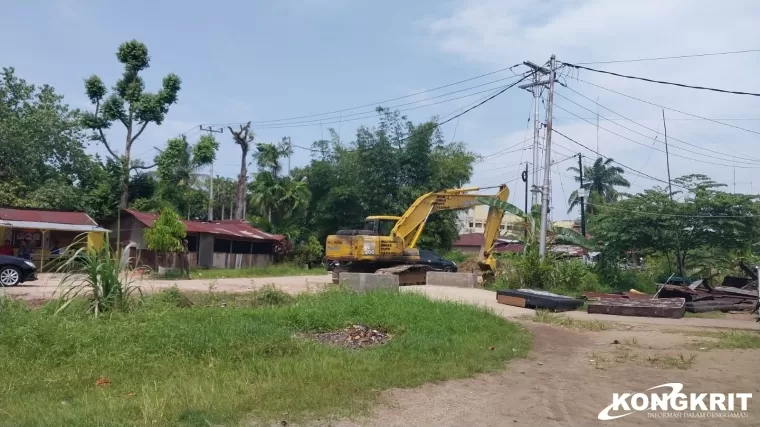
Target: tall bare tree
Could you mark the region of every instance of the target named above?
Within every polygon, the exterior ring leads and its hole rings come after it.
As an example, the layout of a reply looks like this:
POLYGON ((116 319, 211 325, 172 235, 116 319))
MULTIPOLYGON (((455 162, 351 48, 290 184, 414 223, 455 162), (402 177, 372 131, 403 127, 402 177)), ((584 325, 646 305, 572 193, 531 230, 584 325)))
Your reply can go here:
POLYGON ((136 40, 132 40, 120 44, 115 57, 125 66, 122 78, 117 81, 112 94, 106 98, 107 90, 101 78, 94 74, 85 80, 85 85, 87 96, 95 107, 95 111, 86 113, 83 117, 83 127, 94 131, 90 139, 101 142, 111 157, 121 165, 120 208, 127 208, 129 176, 130 172, 136 169, 149 169, 156 165, 146 166, 131 159, 131 147, 150 123, 161 124, 169 110, 169 106, 175 103, 181 86, 181 79, 175 74, 170 73, 163 78, 162 87, 157 93, 144 92, 145 84, 139 73, 149 67, 150 58, 146 45, 136 40), (113 122, 120 122, 126 129, 124 150, 119 155, 113 144, 107 139, 104 131, 109 129, 113 122))
POLYGON ((228 128, 233 136, 234 142, 241 147, 241 167, 237 185, 236 209, 234 219, 244 219, 245 206, 246 202, 247 178, 247 157, 255 136, 250 129, 251 122, 250 121, 245 125, 240 125, 240 129, 237 131, 228 126, 228 128))

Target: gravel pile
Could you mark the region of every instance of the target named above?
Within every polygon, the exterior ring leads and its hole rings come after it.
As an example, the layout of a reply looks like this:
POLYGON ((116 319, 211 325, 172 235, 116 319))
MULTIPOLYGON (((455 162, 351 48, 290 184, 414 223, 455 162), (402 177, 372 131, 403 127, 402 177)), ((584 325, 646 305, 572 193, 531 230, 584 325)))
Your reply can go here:
POLYGON ((358 324, 347 328, 336 331, 327 332, 318 334, 315 337, 318 341, 327 344, 343 346, 353 348, 362 348, 379 344, 383 344, 391 339, 391 335, 383 331, 371 328, 365 325, 358 324))

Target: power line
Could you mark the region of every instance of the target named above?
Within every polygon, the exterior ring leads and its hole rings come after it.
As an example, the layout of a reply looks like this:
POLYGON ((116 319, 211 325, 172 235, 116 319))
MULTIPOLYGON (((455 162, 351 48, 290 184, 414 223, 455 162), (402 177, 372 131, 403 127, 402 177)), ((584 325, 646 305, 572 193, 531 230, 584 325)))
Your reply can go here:
MULTIPOLYGON (((278 122, 315 117, 344 112, 358 109, 377 106, 385 103, 416 96, 449 87, 495 74, 515 68, 520 65, 519 63, 509 67, 503 68, 498 70, 448 84, 411 94, 381 101, 374 102, 358 106, 337 110, 322 113, 278 119, 259 121, 258 124, 265 123, 278 122)), ((227 124, 209 124, 212 125, 229 125, 227 124)), ((236 123, 228 123, 231 124, 240 124, 241 122, 236 123)), ((516 76, 511 76, 508 78, 513 78, 516 76)))
MULTIPOLYGON (((748 169, 760 169, 760 165, 756 166, 740 166, 725 164, 711 162, 677 154, 672 154, 672 156, 678 157, 706 164, 725 167, 734 167, 748 169)), ((600 129, 639 145, 667 154, 665 151, 648 145, 627 137, 603 127, 599 126, 600 129)), ((570 114, 575 115, 575 114, 559 105, 555 103, 556 107, 570 114)), ((630 131, 649 138, 649 137, 638 132, 630 129, 618 124, 620 126, 630 131)), ((678 148, 684 151, 692 152, 679 147, 678 148)), ((590 124, 594 125, 594 123, 587 121, 590 124)), ((696 153, 694 154, 704 155, 700 153, 696 153)))
MULTIPOLYGON (((570 141, 601 157, 609 159, 613 162, 630 171, 644 176, 653 180, 668 184, 668 182, 666 181, 636 170, 622 163, 602 154, 599 152, 590 148, 583 144, 569 137, 555 128, 552 131, 556 133, 570 141)), ((687 188, 679 186, 681 188, 685 190, 689 190, 687 188)), ((672 186, 678 186, 673 184, 672 186)))
MULTIPOLYGON (((552 166, 565 161, 573 158, 577 156, 577 152, 565 158, 552 162, 550 166, 552 166)), ((521 179, 521 175, 518 175, 518 177, 514 179, 507 181, 503 182, 506 184, 513 182, 519 179, 521 179)), ((497 183, 502 183, 499 181, 497 182, 481 185, 476 185, 479 187, 484 187, 492 185, 494 185, 497 183)), ((536 172, 540 172, 546 168, 546 166, 544 165, 536 170, 536 172)), ((522 173, 522 171, 519 172, 522 173)))
MULTIPOLYGON (((335 120, 348 121, 346 118, 369 114, 374 115, 378 113, 374 109, 350 114, 342 114, 339 116, 328 117, 316 119, 283 123, 250 122, 258 128, 280 127, 285 125, 311 123, 323 124, 328 120, 335 120)), ((482 87, 490 85, 508 80, 512 80, 516 78, 514 75, 509 77, 500 79, 474 86, 415 101, 390 106, 385 108, 393 109, 421 103, 482 87)), ((505 87, 502 85, 461 96, 442 101, 446 102, 464 98, 480 94, 499 89, 505 87)), ((436 105, 436 103, 429 105, 436 105)))
POLYGON ((647 104, 693 117, 741 130, 760 135, 760 132, 723 122, 713 119, 701 116, 665 106, 648 101, 629 95, 580 79, 579 77, 574 77, 575 81, 579 81, 604 90, 647 104))
POLYGON ((728 51, 724 52, 706 53, 686 55, 670 56, 663 57, 645 58, 606 61, 586 62, 578 62, 577 64, 587 65, 600 64, 622 63, 633 62, 653 61, 664 60, 679 59, 701 57, 737 54, 756 52, 760 52, 760 49, 748 49, 750 50, 728 51))
POLYGON ((681 87, 701 90, 705 90, 730 94, 755 96, 760 97, 760 93, 745 92, 739 91, 735 91, 698 86, 689 85, 678 83, 656 80, 635 76, 625 75, 608 71, 601 70, 574 64, 564 63, 566 66, 578 69, 584 69, 590 71, 611 75, 619 77, 661 84, 681 87))
MULTIPOLYGON (((617 115, 647 130, 654 132, 659 135, 665 135, 664 133, 641 124, 627 118, 621 114, 599 103, 568 87, 567 89, 612 113, 617 115)), ((729 157, 729 159, 718 159, 735 162, 738 157, 730 154, 717 151, 702 147, 674 137, 670 136, 671 139, 696 148, 716 154, 729 157)), ((564 96, 557 92, 557 95, 582 108, 590 112, 591 110, 564 96)), ((753 159, 745 155, 741 155, 748 160, 754 160, 754 162, 738 161, 740 163, 751 164, 755 164, 760 161, 757 159, 753 159)), ((675 148, 698 155, 704 156, 708 156, 708 155, 681 148, 676 146, 675 148)), ((649 137, 625 127, 614 121, 610 122, 630 131, 649 138, 649 137)), ((605 117, 600 115, 599 117, 605 119, 605 117)))
MULTIPOLYGON (((432 129, 423 129, 426 131, 436 129, 445 124, 479 107, 495 98, 525 80, 529 75, 525 75, 520 79, 505 87, 494 94, 489 96, 476 104, 453 116, 443 121, 434 124, 432 129)), ((397 143, 405 141, 415 135, 415 131, 402 138, 392 141, 392 143, 397 143)), ((292 146, 296 147, 314 152, 321 152, 321 150, 294 145, 292 146)), ((356 149, 351 150, 344 150, 347 152, 363 151, 356 149)))
MULTIPOLYGON (((366 112, 356 113, 340 117, 328 118, 321 120, 312 120, 297 122, 284 123, 265 125, 259 125, 255 127, 258 129, 277 129, 301 127, 307 127, 361 120, 372 118, 377 116, 377 111, 368 111, 366 112), (335 121, 323 121, 329 119, 338 119, 335 121), (347 119, 346 117, 351 117, 354 116, 361 116, 347 119)), ((497 87, 488 89, 464 95, 410 108, 399 110, 399 112, 404 112, 424 108, 449 102, 486 93, 493 93, 507 86, 499 86, 497 87)), ((438 97, 436 97, 388 107, 388 109, 393 109, 404 106, 422 103, 438 97)), ((445 96, 456 92, 440 95, 445 96)))

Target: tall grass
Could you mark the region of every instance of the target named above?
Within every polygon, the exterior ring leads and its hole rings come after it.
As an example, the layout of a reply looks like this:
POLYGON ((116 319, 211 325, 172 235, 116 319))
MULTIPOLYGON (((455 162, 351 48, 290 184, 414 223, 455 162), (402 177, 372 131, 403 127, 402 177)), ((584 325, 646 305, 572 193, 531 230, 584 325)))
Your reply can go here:
POLYGON ((527 355, 531 340, 525 329, 476 307, 452 302, 435 302, 417 294, 380 292, 363 295, 337 291, 288 297, 277 296, 275 290, 269 289, 253 295, 238 294, 225 305, 208 299, 205 293, 187 295, 194 306, 182 309, 174 289, 166 295, 145 296, 145 303, 130 312, 117 311, 98 319, 73 309, 53 318, 50 306, 33 311, 18 303, 0 313, 0 402, 0 425, 27 426, 197 426, 305 422, 362 414, 369 410, 383 389, 406 387, 502 369, 506 360, 527 355), (300 336, 308 333, 338 329, 358 323, 386 329, 394 336, 386 345, 360 350, 332 347, 300 336), (106 385, 96 384, 101 377, 111 382, 106 385))
POLYGON ((81 248, 77 250, 60 265, 57 271, 63 275, 59 285, 59 305, 56 314, 68 308, 73 301, 82 298, 88 300, 87 310, 97 316, 101 313, 115 309, 125 309, 133 301, 132 296, 142 296, 142 291, 134 278, 130 274, 130 270, 126 264, 122 265, 120 258, 107 247, 101 250, 96 250, 88 248, 81 248))

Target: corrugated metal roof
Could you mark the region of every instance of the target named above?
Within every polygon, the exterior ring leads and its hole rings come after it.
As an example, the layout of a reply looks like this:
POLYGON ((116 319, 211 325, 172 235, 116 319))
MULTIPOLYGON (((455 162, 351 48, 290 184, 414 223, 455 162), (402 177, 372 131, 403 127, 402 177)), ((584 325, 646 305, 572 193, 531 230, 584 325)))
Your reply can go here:
POLYGON ((97 226, 98 224, 84 212, 72 212, 45 210, 22 209, 14 208, 0 207, 0 220, 38 222, 64 224, 71 224, 97 226))
MULTIPOLYGON (((186 227, 187 232, 192 233, 206 233, 223 236, 241 238, 265 240, 283 240, 284 236, 264 232, 241 220, 224 220, 209 222, 182 220, 186 227)), ((132 215, 143 224, 147 226, 152 226, 153 222, 158 218, 158 214, 141 212, 131 209, 125 210, 132 215)))
POLYGON ((65 231, 88 232, 109 232, 109 230, 93 225, 67 224, 33 221, 21 221, 0 219, 0 226, 15 228, 31 229, 46 230, 44 231, 52 230, 65 231))

